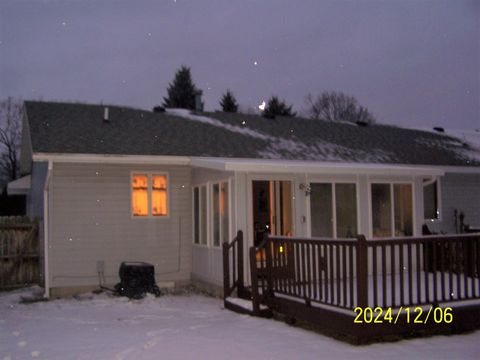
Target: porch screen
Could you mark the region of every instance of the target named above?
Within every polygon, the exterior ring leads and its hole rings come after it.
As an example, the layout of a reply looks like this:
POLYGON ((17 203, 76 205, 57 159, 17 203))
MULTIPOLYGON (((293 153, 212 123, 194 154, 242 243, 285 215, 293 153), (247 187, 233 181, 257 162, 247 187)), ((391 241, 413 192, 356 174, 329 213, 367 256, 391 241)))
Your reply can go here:
POLYGON ((220 195, 219 184, 214 184, 213 187, 213 197, 212 201, 213 209, 213 242, 214 246, 220 246, 220 195))
POLYGON ((207 245, 207 187, 204 185, 194 187, 193 197, 194 215, 194 229, 193 227, 194 235, 194 244, 207 245))
POLYGON ((311 232, 313 237, 333 237, 333 229, 332 188, 332 184, 314 183, 316 184, 311 184, 310 204, 311 210, 311 232))
POLYGON ((371 188, 372 216, 372 237, 413 236, 413 213, 412 184, 372 184, 371 188))
POLYGON ((394 212, 395 232, 395 236, 413 236, 413 224, 412 201, 412 186, 409 184, 394 184, 394 212))
POLYGON ((310 198, 311 226, 311 235, 314 237, 332 237, 343 238, 356 236, 357 232, 357 211, 356 184, 352 183, 313 183, 309 185, 311 189, 310 198))
POLYGON ((229 214, 228 191, 228 182, 220 182, 212 185, 212 207, 213 219, 212 223, 213 233, 213 246, 220 246, 224 242, 229 242, 229 214))
POLYGON ((336 229, 337 231, 336 236, 339 238, 349 238, 357 235, 357 212, 356 189, 356 184, 340 183, 335 185, 336 207, 336 229))
POLYGON ((438 180, 430 183, 428 179, 424 181, 423 191, 424 199, 424 219, 429 220, 435 219, 439 219, 440 215, 439 196, 439 189, 438 180))
POLYGON ((371 189, 372 205, 372 209, 373 237, 388 237, 392 236, 391 195, 390 184, 372 184, 371 189))

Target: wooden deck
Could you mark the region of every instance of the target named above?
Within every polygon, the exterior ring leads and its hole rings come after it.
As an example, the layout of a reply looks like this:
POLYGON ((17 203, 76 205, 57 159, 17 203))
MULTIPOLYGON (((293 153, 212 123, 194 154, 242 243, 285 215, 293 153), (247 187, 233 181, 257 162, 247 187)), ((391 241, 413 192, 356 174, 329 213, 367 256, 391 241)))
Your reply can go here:
POLYGON ((445 333, 471 330, 480 327, 480 234, 464 234, 452 236, 432 236, 367 240, 362 235, 355 239, 342 239, 267 237, 258 248, 250 248, 251 295, 253 313, 260 313, 260 305, 264 305, 290 319, 300 319, 316 326, 320 331, 358 343, 369 342, 394 336, 403 336, 438 332, 445 333))

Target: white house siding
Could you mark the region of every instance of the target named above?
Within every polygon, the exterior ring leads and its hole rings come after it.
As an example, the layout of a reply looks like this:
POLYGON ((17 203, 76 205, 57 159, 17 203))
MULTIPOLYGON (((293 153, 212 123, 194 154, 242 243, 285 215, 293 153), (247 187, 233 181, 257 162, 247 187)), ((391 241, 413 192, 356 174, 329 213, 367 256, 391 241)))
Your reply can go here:
POLYGON ((192 223, 191 196, 191 171, 190 167, 170 166, 125 165, 101 164, 62 164, 54 163, 50 189, 50 218, 49 255, 50 283, 52 288, 90 286, 98 284, 97 262, 103 260, 105 264, 105 276, 107 284, 113 284, 119 281, 118 273, 120 262, 125 261, 145 261, 155 265, 155 274, 157 283, 182 283, 190 280, 192 259, 191 255, 192 223), (169 172, 169 218, 131 218, 131 199, 130 178, 132 171, 169 172))
MULTIPOLYGON (((193 234, 190 242, 193 244, 192 254, 192 279, 203 283, 207 283, 216 287, 217 289, 223 285, 223 260, 222 247, 212 247, 211 235, 209 237, 207 246, 194 244, 193 243, 193 234)), ((233 172, 212 170, 199 168, 192 169, 192 186, 203 185, 207 185, 224 181, 230 181, 229 192, 230 190, 230 238, 234 238, 236 231, 236 215, 235 181, 233 172)), ((212 210, 208 209, 209 213, 212 210)))
POLYGON ((474 226, 480 226, 480 174, 470 174, 448 173, 441 179, 441 221, 426 221, 431 231, 450 233, 455 233, 454 210, 457 209, 459 215, 462 211, 465 215, 464 223, 474 226))

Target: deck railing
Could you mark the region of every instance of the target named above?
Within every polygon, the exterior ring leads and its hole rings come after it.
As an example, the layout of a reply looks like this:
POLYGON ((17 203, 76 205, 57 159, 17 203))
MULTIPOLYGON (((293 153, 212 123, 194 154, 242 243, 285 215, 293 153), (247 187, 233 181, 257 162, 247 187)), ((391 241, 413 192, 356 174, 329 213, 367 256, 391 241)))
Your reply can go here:
POLYGON ((437 236, 394 238, 367 240, 362 236, 352 239, 267 237, 259 247, 250 249, 253 300, 260 303, 270 296, 284 296, 304 301, 307 306, 316 303, 348 309, 358 307, 397 307, 460 301, 480 298, 480 234, 464 234, 451 236, 437 236))
POLYGON ((243 263, 244 259, 243 252, 243 231, 238 231, 236 236, 231 243, 223 243, 223 268, 224 290, 224 299, 230 296, 236 289, 238 297, 242 297, 245 291, 244 284, 244 268, 243 263))

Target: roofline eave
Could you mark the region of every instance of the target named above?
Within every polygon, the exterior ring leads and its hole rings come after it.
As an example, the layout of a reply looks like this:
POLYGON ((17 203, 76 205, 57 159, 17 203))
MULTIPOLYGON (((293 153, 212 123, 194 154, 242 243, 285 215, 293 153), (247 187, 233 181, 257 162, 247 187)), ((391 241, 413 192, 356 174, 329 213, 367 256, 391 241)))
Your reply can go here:
POLYGON ((33 153, 33 161, 41 162, 44 161, 51 161, 57 163, 98 163, 121 164, 140 164, 163 165, 190 165, 190 157, 184 156, 154 155, 133 155, 111 154, 76 154, 54 153, 33 153))
POLYGON ((271 173, 299 173, 322 174, 356 174, 379 175, 406 175, 429 176, 444 176, 445 170, 441 167, 424 165, 426 166, 395 164, 357 163, 339 163, 333 162, 311 161, 281 160, 254 159, 216 158, 198 158, 191 159, 192 166, 224 171, 252 172, 271 173))

